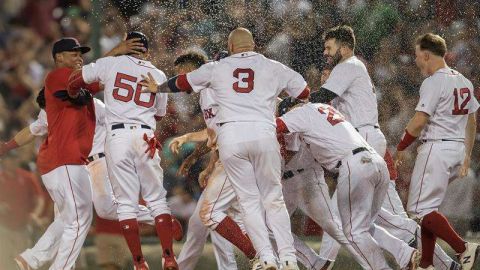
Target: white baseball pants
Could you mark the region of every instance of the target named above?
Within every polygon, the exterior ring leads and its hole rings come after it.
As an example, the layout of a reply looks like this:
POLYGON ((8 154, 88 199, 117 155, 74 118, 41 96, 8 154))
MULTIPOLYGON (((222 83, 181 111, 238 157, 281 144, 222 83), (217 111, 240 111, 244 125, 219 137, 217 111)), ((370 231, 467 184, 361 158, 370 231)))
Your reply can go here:
POLYGON ((276 260, 271 243, 270 244, 266 223, 270 228, 277 243, 280 260, 285 261, 296 262, 295 250, 293 246, 293 238, 291 232, 290 219, 283 199, 281 181, 281 160, 279 144, 276 139, 276 133, 275 126, 260 122, 231 122, 220 126, 218 134, 218 142, 220 158, 237 197, 240 205, 246 230, 261 260, 272 262, 276 260), (265 210, 265 220, 262 214, 265 210))
POLYGON ((112 130, 108 127, 106 142, 105 147, 108 172, 112 185, 115 196, 118 202, 118 218, 120 221, 128 219, 137 219, 139 211, 139 206, 138 201, 141 194, 153 218, 162 214, 170 214, 170 210, 167 204, 166 197, 166 191, 163 185, 163 171, 160 165, 160 158, 157 151, 152 160, 144 151, 149 147, 143 138, 145 132, 149 138, 153 137, 153 130, 143 128, 139 125, 124 124, 125 128, 112 130))
POLYGON ((177 262, 179 266, 179 269, 186 270, 194 270, 201 255, 209 233, 211 238, 218 269, 232 270, 236 270, 237 268, 234 252, 233 245, 227 240, 214 231, 212 231, 202 223, 200 216, 200 209, 205 197, 205 193, 202 193, 193 214, 189 220, 188 228, 186 240, 178 257, 177 262))
POLYGON ((63 165, 41 176, 44 184, 58 210, 54 221, 34 247, 25 251, 21 255, 33 268, 40 267, 47 262, 54 259, 49 269, 56 270, 72 269, 79 254, 90 227, 93 216, 92 201, 92 191, 88 172, 85 165, 63 165))

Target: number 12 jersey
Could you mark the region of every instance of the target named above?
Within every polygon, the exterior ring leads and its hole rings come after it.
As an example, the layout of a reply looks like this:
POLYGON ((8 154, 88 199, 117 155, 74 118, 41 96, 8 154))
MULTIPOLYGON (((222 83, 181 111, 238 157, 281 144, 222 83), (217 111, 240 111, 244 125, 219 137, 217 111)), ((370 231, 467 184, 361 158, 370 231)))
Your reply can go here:
POLYGON ((420 136, 420 140, 440 140, 442 139, 464 141, 465 137, 465 130, 468 118, 468 114, 476 112, 479 106, 478 102, 474 96, 473 87, 472 83, 457 71, 447 67, 437 70, 433 75, 424 80, 420 89, 420 98, 415 111, 427 113, 430 117, 427 125, 423 130, 420 136))

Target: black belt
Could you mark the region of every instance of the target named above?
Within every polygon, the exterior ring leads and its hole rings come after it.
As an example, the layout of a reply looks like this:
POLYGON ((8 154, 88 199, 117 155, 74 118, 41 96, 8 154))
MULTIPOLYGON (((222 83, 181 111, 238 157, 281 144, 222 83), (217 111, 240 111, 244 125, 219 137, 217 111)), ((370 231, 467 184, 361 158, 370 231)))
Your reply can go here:
POLYGON ((437 141, 445 141, 458 142, 463 143, 464 141, 453 139, 434 139, 428 140, 430 139, 425 139, 420 141, 423 143, 437 141))
MULTIPOLYGON (((352 149, 352 154, 355 155, 359 153, 364 151, 368 151, 368 148, 364 147, 360 147, 358 148, 357 148, 353 150, 352 149)), ((342 163, 341 159, 337 164, 335 168, 339 168, 342 164, 342 163)))
POLYGON ((92 162, 97 159, 105 157, 105 154, 103 153, 99 153, 88 157, 87 160, 90 162, 92 162))
MULTIPOLYGON (((112 125, 112 126, 111 130, 120 129, 124 129, 125 127, 126 129, 125 124, 116 124, 112 125)), ((144 124, 140 125, 142 127, 140 128, 147 129, 153 129, 150 126, 146 125, 142 125, 144 124)))
MULTIPOLYGON (((360 128, 367 127, 368 125, 367 126, 363 126, 358 128, 356 126, 355 129, 358 133, 359 129, 360 128)), ((381 128, 379 126, 375 125, 374 124, 373 128, 377 129, 381 128)))
POLYGON ((287 179, 291 178, 297 174, 302 172, 305 170, 303 169, 299 169, 297 170, 293 170, 285 171, 283 175, 283 179, 287 179))

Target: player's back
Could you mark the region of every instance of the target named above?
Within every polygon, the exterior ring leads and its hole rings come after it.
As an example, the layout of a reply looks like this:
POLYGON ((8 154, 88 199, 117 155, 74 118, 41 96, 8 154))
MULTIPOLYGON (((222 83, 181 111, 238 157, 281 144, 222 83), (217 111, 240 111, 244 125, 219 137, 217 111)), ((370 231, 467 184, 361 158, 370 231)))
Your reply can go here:
POLYGON ((375 89, 366 67, 362 61, 354 55, 335 66, 323 87, 335 93, 339 96, 334 101, 334 105, 345 117, 353 126, 357 128, 369 125, 373 126, 378 124, 378 110, 375 89))
POLYGON ((479 105, 474 95, 472 83, 456 70, 446 67, 437 71, 423 82, 420 91, 420 100, 415 110, 424 112, 430 115, 429 122, 422 132, 420 138, 424 140, 438 140, 442 139, 463 141, 465 137, 465 129, 468 118, 468 114, 473 113, 478 109, 479 105))
POLYGON ((264 122, 274 125, 274 115, 276 98, 283 89, 296 97, 306 88, 306 83, 301 75, 280 63, 269 59, 260 54, 253 52, 245 52, 232 55, 219 61, 206 64, 197 70, 187 75, 188 80, 195 92, 207 86, 214 90, 216 98, 220 108, 217 123, 236 122, 264 122))
POLYGON ((166 77, 164 73, 155 67, 148 61, 126 55, 115 57, 107 57, 99 59, 94 63, 84 66, 82 70, 83 77, 86 82, 99 80, 104 86, 105 93, 104 98, 106 110, 106 122, 108 126, 116 124, 136 124, 147 125, 155 130, 155 122, 154 117, 159 109, 166 104, 167 94, 140 93, 143 87, 137 83, 142 80, 142 76, 150 72, 157 82, 161 83, 165 81, 166 77))
POLYGON ((336 166, 337 162, 353 152, 351 151, 360 147, 372 148, 368 144, 348 121, 345 121, 343 115, 331 106, 326 104, 318 103, 309 103, 294 109, 281 117, 291 132, 300 132, 304 141, 306 142, 315 157, 315 159, 328 169, 332 169, 336 166))

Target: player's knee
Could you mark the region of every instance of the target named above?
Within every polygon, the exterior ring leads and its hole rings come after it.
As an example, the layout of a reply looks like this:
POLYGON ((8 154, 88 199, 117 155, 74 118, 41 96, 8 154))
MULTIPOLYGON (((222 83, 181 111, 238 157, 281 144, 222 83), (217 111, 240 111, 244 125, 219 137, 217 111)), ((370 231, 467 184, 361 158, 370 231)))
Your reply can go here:
POLYGON ((213 210, 213 206, 206 202, 204 202, 201 208, 199 213, 200 219, 205 226, 211 229, 215 229, 218 224, 226 217, 225 213, 218 211, 213 210))

